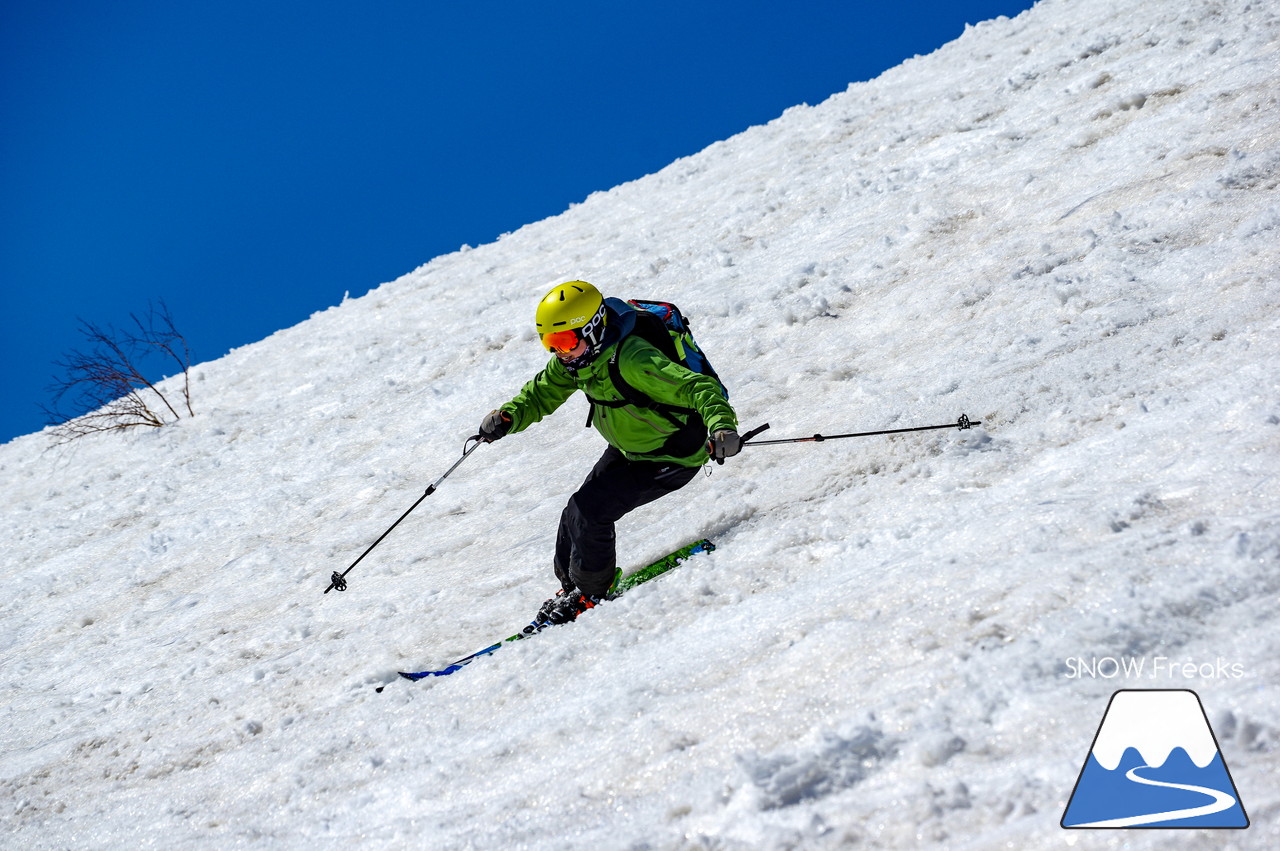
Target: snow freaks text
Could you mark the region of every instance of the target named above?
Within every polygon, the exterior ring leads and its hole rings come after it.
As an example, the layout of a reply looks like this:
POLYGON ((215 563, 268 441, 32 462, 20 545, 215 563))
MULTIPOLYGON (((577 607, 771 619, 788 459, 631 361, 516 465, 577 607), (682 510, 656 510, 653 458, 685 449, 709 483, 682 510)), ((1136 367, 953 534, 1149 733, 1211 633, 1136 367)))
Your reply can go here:
POLYGON ((1165 681, 1176 680, 1230 680, 1242 678, 1245 674, 1243 664, 1218 657, 1211 661, 1178 660, 1162 656, 1146 657, 1124 656, 1083 657, 1077 656, 1064 660, 1066 679, 1140 679, 1165 681))

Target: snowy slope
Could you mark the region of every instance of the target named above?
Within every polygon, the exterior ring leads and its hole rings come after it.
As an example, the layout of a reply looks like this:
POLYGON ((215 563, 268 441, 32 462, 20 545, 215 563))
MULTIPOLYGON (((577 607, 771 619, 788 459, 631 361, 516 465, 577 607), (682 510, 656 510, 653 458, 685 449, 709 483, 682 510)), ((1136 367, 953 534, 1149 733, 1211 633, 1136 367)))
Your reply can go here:
POLYGON ((398 280, 195 370, 197 417, 158 431, 83 441, 56 450, 39 434, 0 447, 3 494, 0 618, 0 832, 9 848, 726 848, 1163 846, 1171 841, 1262 848, 1280 846, 1280 636, 1274 619, 1280 583, 1280 8, 1249 1, 1045 0, 1026 14, 977 26, 941 50, 749 131, 488 245, 439 258, 398 280), (321 594, 331 571, 344 568, 452 462, 484 413, 510 396, 545 360, 530 328, 534 300, 552 284, 581 276, 622 297, 667 297, 683 305, 728 384, 745 427, 771 421, 775 437, 982 419, 977 430, 754 449, 623 523, 619 548, 636 565, 703 534, 722 547, 571 625, 510 648, 452 678, 412 685, 393 680, 396 669, 442 665, 514 630, 553 589, 549 552, 560 507, 601 449, 578 400, 533 430, 480 450, 354 572, 346 594, 321 594), (1128 686, 1197 689, 1254 826, 1244 832, 1065 832, 1057 825, 1112 690, 1128 686), (1145 677, 1077 676, 1076 657, 1141 660, 1145 677))

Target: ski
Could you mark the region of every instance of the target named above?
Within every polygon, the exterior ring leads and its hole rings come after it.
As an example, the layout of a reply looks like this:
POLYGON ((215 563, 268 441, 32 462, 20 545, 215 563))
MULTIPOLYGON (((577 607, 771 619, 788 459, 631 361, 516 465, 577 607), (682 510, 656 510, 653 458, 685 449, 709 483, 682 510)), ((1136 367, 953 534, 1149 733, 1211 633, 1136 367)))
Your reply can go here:
MULTIPOLYGON (((702 539, 679 549, 648 565, 620 578, 610 596, 614 598, 673 569, 694 555, 711 552, 716 549, 716 545, 708 539, 702 539)), ((455 673, 479 658, 490 655, 509 643, 525 639, 537 634, 553 624, 532 622, 520 632, 454 662, 442 669, 416 672, 398 672, 401 677, 413 681, 434 677, 446 676, 455 673)), ((381 692, 385 686, 379 686, 376 691, 381 692)))

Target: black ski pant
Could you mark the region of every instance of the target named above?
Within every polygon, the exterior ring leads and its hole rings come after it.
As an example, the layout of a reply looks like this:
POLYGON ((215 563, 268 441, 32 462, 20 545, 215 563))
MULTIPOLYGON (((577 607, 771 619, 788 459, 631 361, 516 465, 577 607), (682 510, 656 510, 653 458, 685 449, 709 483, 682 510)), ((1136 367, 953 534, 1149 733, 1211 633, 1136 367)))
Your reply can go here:
POLYGON ((557 536, 554 566, 557 577, 566 590, 577 588, 586 594, 601 596, 607 592, 614 579, 617 564, 615 522, 632 510, 680 489, 697 475, 699 467, 688 467, 668 462, 629 461, 617 448, 609 446, 579 488, 570 498, 562 514, 557 536))

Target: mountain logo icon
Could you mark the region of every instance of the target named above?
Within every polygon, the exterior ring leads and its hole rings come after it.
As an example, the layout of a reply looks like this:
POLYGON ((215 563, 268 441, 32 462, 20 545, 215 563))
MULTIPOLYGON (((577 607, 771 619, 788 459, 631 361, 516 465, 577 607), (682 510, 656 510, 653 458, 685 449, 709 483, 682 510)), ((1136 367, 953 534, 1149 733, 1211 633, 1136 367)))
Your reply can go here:
POLYGON ((1061 821, 1062 828, 1247 828, 1250 824, 1197 693, 1189 690, 1117 690, 1112 696, 1061 821))

